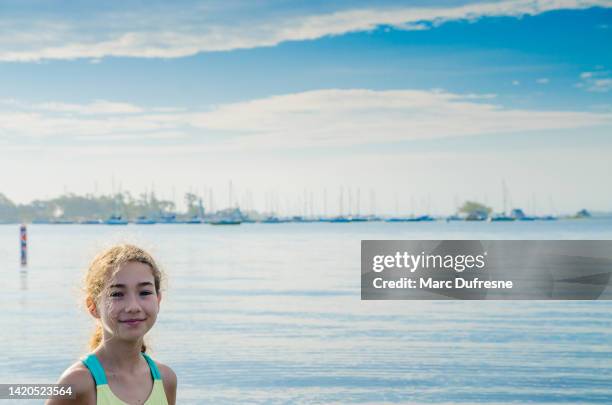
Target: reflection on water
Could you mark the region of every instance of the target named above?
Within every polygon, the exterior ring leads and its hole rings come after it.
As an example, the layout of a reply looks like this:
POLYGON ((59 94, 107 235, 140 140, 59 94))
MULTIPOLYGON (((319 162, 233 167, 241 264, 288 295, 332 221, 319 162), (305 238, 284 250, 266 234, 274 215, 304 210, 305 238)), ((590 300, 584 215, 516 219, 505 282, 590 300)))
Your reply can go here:
POLYGON ((21 312, 25 312, 27 305, 28 293, 27 295, 28 285, 28 274, 26 269, 22 267, 19 272, 20 277, 19 280, 20 290, 21 292, 19 301, 21 312))
POLYGON ((19 259, 14 226, 0 226, 0 265, 5 283, 4 296, 0 304, 0 346, 5 357, 0 372, 0 383, 54 382, 68 365, 87 351, 86 344, 93 325, 82 304, 80 285, 87 263, 100 248, 118 240, 135 242, 151 250, 169 275, 158 323, 147 338, 153 357, 172 366, 179 376, 179 404, 223 403, 334 402, 517 403, 609 403, 612 396, 612 303, 601 301, 550 302, 360 301, 360 239, 612 239, 612 221, 557 221, 553 223, 509 223, 287 224, 273 225, 247 224, 232 228, 201 226, 190 227, 169 225, 115 228, 102 226, 29 226, 29 266, 26 271, 16 270, 19 259))
POLYGON ((22 291, 26 291, 28 288, 27 282, 28 278, 28 276, 27 269, 23 268, 21 268, 20 271, 20 288, 22 291))

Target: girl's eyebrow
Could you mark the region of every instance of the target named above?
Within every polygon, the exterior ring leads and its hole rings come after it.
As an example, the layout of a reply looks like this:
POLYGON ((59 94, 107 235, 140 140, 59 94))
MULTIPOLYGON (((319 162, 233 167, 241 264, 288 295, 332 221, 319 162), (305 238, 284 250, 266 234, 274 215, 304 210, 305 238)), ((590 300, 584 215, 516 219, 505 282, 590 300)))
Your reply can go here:
MULTIPOLYGON (((153 286, 153 283, 148 281, 144 282, 140 282, 137 286, 141 287, 142 286, 153 286)), ((110 288, 126 288, 126 285, 124 284, 113 284, 108 287, 110 288)))

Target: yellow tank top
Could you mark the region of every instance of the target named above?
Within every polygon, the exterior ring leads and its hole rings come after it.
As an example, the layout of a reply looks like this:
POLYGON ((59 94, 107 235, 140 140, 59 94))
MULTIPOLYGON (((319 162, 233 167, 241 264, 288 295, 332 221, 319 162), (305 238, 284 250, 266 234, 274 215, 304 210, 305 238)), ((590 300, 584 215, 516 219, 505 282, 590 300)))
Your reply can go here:
MULTIPOLYGON (((129 405, 116 397, 109 387, 103 367, 93 352, 85 358, 82 362, 90 371, 96 383, 97 405, 129 405)), ((141 353, 147 362, 149 366, 153 380, 153 388, 151 394, 143 405, 168 405, 161 376, 157 367, 152 359, 144 353, 141 353)))

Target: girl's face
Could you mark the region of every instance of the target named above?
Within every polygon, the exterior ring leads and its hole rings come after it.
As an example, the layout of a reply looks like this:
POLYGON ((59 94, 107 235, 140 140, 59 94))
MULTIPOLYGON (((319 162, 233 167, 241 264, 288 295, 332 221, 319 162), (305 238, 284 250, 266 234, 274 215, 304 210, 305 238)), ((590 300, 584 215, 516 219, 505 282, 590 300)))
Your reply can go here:
POLYGON ((131 341, 140 339, 151 329, 155 322, 158 313, 161 296, 156 293, 153 274, 149 265, 138 262, 129 262, 122 265, 117 273, 109 281, 106 289, 100 298, 97 313, 102 322, 105 333, 110 333, 112 337, 131 341))

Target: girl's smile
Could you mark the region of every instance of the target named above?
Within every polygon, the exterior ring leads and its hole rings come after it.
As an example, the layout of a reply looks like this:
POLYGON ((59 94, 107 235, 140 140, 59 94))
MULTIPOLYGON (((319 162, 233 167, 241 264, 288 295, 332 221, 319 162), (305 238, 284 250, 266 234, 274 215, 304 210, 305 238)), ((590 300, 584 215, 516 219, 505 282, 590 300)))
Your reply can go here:
POLYGON ((127 325, 132 327, 135 326, 139 326, 141 323, 147 319, 131 319, 129 320, 119 321, 119 322, 127 325))

